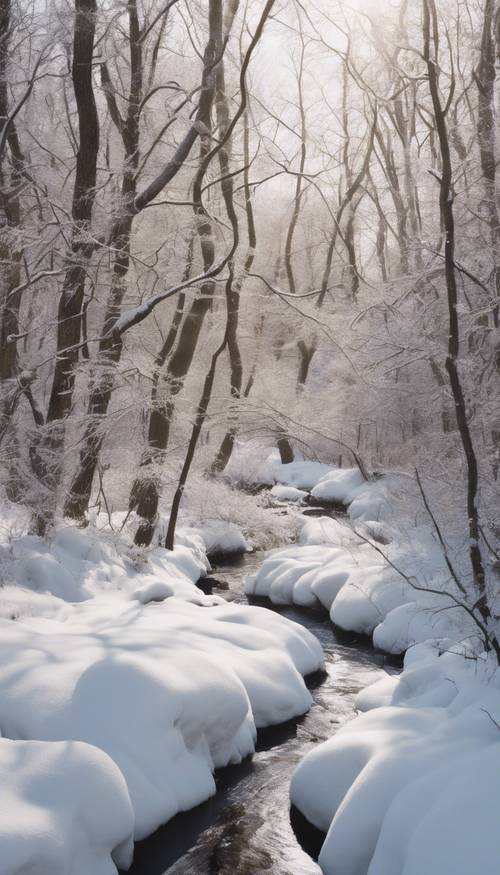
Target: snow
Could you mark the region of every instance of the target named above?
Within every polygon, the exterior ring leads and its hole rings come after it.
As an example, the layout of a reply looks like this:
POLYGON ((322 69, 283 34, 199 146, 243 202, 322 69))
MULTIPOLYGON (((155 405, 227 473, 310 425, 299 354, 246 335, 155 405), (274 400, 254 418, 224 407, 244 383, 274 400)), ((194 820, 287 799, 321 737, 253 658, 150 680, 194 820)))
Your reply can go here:
POLYGON ((27 616, 55 616, 67 602, 78 603, 104 594, 113 597, 142 599, 140 592, 142 588, 157 587, 158 591, 166 587, 164 596, 174 594, 199 604, 210 604, 194 584, 209 568, 200 536, 186 531, 180 532, 180 541, 171 552, 158 548, 148 551, 147 560, 132 555, 126 542, 117 535, 103 532, 93 527, 82 529, 72 526, 62 526, 56 530, 50 541, 29 535, 22 535, 11 542, 0 544, 3 582, 0 616, 9 619, 27 616))
POLYGON ((94 747, 78 741, 45 742, 41 741, 15 741, 0 737, 0 875, 18 875, 30 873, 65 875, 70 872, 74 875, 112 875, 118 868, 128 868, 132 857, 133 813, 125 781, 118 768, 106 754, 94 747))
POLYGON ((195 530, 201 537, 203 541, 205 550, 208 556, 219 554, 243 553, 252 550, 250 546, 239 527, 233 523, 228 522, 216 519, 206 519, 196 524, 195 530))
POLYGON ((126 779, 135 814, 135 838, 142 838, 179 811, 194 806, 214 793, 213 768, 237 762, 254 750, 255 728, 281 722, 308 711, 312 700, 301 676, 322 666, 322 652, 317 640, 302 628, 265 609, 227 605, 199 606, 175 597, 149 604, 103 597, 66 608, 59 618, 34 618, 16 622, 0 620, 0 728, 7 737, 85 741, 106 752, 118 766, 126 779))
MULTIPOLYGON (((240 761, 254 751, 257 728, 283 722, 306 712, 313 703, 303 678, 323 665, 322 649, 314 636, 277 613, 204 595, 194 584, 210 568, 206 552, 240 552, 250 548, 239 527, 219 518, 183 520, 174 552, 158 547, 139 552, 132 546, 127 515, 113 514, 113 519, 83 529, 62 525, 48 541, 23 534, 21 518, 0 547, 3 581, 0 611, 0 810, 1 875, 45 871, 60 875, 106 874, 128 865, 132 840, 143 838, 177 813, 201 803, 215 792, 214 769, 240 761)), ((337 626, 373 637, 375 645, 393 654, 407 652, 402 676, 388 676, 362 691, 357 698, 358 717, 308 754, 294 773, 290 799, 326 835, 319 862, 326 875, 470 875, 471 870, 496 875, 500 853, 497 825, 500 812, 500 792, 490 779, 500 765, 500 672, 482 652, 476 630, 449 596, 449 573, 433 526, 416 518, 406 528, 398 517, 398 492, 404 488, 398 474, 364 480, 357 469, 340 469, 302 460, 283 467, 275 454, 265 462, 274 501, 300 505, 309 491, 318 500, 345 504, 346 518, 302 517, 297 506, 289 513, 300 522, 299 542, 270 552, 255 575, 246 579, 246 594, 283 604, 325 608, 337 626)), ((464 543, 448 538, 456 563, 464 543)))
POLYGON ((274 446, 266 447, 248 442, 237 442, 230 461, 226 469, 226 475, 230 481, 238 485, 264 485, 271 486, 278 484, 309 492, 324 475, 331 471, 332 466, 324 463, 301 459, 297 453, 297 457, 293 462, 286 464, 281 463, 279 453, 274 446))
POLYGON ((304 605, 322 604, 330 613, 332 620, 342 628, 369 635, 392 609, 409 600, 408 585, 367 542, 360 539, 351 528, 334 520, 320 518, 307 521, 302 530, 299 545, 274 551, 265 559, 256 575, 247 579, 245 589, 248 595, 267 597, 275 604, 294 603, 304 605), (317 538, 329 539, 326 544, 316 543, 317 538))
POLYGON ((319 861, 325 875, 459 875, 497 872, 500 855, 500 837, 497 826, 500 815, 500 789, 491 779, 500 765, 500 672, 485 659, 477 661, 452 652, 441 654, 429 645, 418 645, 409 652, 401 678, 386 678, 359 694, 358 706, 369 710, 341 728, 334 738, 313 749, 298 766, 291 784, 291 800, 310 822, 327 833, 319 861))
MULTIPOLYGON (((179 812, 199 804, 215 792, 214 769, 239 761, 254 751, 257 729, 291 719, 306 712, 313 702, 302 677, 319 669, 324 662, 320 644, 306 629, 264 608, 231 604, 216 596, 205 596, 194 583, 209 567, 203 548, 209 530, 221 544, 224 530, 207 527, 203 534, 185 528, 173 552, 158 548, 135 553, 123 537, 111 532, 65 526, 57 529, 49 542, 24 534, 4 542, 1 554, 4 579, 0 625, 0 730, 7 746, 33 744, 33 759, 55 763, 41 785, 32 824, 45 820, 48 827, 26 844, 26 858, 55 859, 45 870, 63 875, 113 872, 127 863, 131 840, 143 838, 179 812), (64 751, 71 751, 73 759, 64 779, 64 751), (99 792, 99 782, 109 773, 109 792, 99 792), (72 807, 63 803, 70 791, 73 795, 72 807)), ((8 829, 19 836, 30 794, 28 779, 10 771, 13 758, 25 756, 20 746, 18 754, 5 755, 3 796, 11 810, 8 829)), ((230 528, 225 543, 236 535, 230 528)))
POLYGON ((326 464, 314 461, 298 459, 288 464, 282 464, 276 454, 271 454, 266 463, 266 469, 269 477, 278 483, 297 488, 301 490, 311 491, 321 478, 331 470, 331 466, 326 464))
POLYGON ((436 534, 428 523, 398 528, 396 497, 402 488, 401 479, 394 475, 364 481, 356 469, 333 469, 326 475, 322 475, 313 489, 324 501, 346 502, 346 520, 326 517, 304 518, 298 544, 270 552, 255 575, 246 579, 245 590, 248 595, 269 599, 276 604, 294 603, 303 606, 322 606, 329 611, 331 621, 342 629, 373 637, 375 645, 388 653, 401 654, 414 644, 427 640, 458 639, 468 635, 477 637, 477 632, 464 613, 445 592, 450 589, 449 572, 436 534), (437 590, 437 595, 423 590, 429 589, 437 590))
POLYGON ((325 474, 312 489, 311 493, 313 497, 321 501, 332 502, 350 503, 359 488, 365 484, 366 480, 358 469, 334 469, 325 474))
POLYGON ((305 490, 297 488, 293 486, 276 485, 269 491, 272 497, 281 502, 301 502, 306 498, 308 494, 305 490))

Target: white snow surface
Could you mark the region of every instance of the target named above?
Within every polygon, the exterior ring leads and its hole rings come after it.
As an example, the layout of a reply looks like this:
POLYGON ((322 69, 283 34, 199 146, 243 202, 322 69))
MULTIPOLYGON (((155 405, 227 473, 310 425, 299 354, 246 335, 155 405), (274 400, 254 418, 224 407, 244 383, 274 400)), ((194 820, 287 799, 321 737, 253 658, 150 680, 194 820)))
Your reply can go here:
POLYGON ((327 834, 319 860, 324 875, 469 875, 497 875, 500 856, 500 788, 493 778, 500 766, 500 670, 494 669, 486 658, 475 660, 453 652, 442 653, 427 643, 408 650, 403 675, 379 681, 359 694, 358 707, 366 712, 342 727, 332 739, 313 749, 298 766, 291 784, 291 799, 308 820, 327 834))
POLYGON ((186 530, 172 553, 159 548, 135 554, 117 535, 65 526, 58 529, 50 542, 22 534, 1 544, 2 593, 0 623, 0 813, 8 812, 0 826, 0 874, 100 875, 127 866, 132 838, 142 838, 180 811, 189 809, 215 793, 214 768, 239 761, 253 752, 257 728, 285 721, 308 710, 312 700, 302 677, 323 666, 323 654, 317 639, 302 627, 266 609, 227 603, 218 596, 205 596, 194 583, 209 567, 199 535, 186 530), (26 843, 17 850, 3 839, 6 831, 17 836, 26 829, 26 843))
POLYGON ((332 469, 327 473, 317 470, 317 483, 312 488, 312 495, 326 501, 343 502, 347 509, 346 521, 327 517, 304 518, 298 544, 272 551, 265 559, 257 574, 247 579, 245 589, 248 595, 269 598, 274 604, 321 605, 329 611, 332 622, 343 629, 371 636, 379 648, 393 654, 403 653, 412 645, 427 640, 458 639, 477 634, 464 611, 456 607, 445 591, 450 588, 449 572, 435 532, 430 524, 410 525, 406 531, 398 525, 394 499, 403 487, 397 474, 365 481, 358 469, 332 469), (429 589, 437 590, 437 595, 423 590, 429 589))
POLYGON ((354 496, 366 483, 365 479, 358 469, 332 469, 325 474, 312 489, 311 493, 313 497, 323 501, 328 501, 346 503, 352 500, 354 496))
POLYGON ((316 461, 304 460, 297 455, 297 459, 288 464, 281 464, 278 450, 274 447, 263 447, 257 443, 253 445, 249 441, 237 443, 225 472, 228 479, 236 484, 272 486, 278 484, 294 487, 308 492, 316 485, 318 481, 332 469, 331 465, 316 461))
POLYGON ((278 484, 273 487, 270 491, 271 496, 278 501, 283 502, 302 502, 308 494, 305 490, 297 488, 293 486, 289 486, 278 484))
POLYGON ((221 554, 242 553, 250 551, 251 547, 245 538, 240 528, 236 524, 216 519, 207 519, 202 522, 197 522, 193 528, 194 532, 200 535, 203 541, 205 552, 210 556, 217 554, 221 554))
MULTIPOLYGON (((291 802, 326 835, 319 861, 324 875, 496 875, 500 870, 500 790, 494 778, 500 768, 500 671, 482 651, 482 643, 467 615, 452 599, 461 595, 453 586, 437 534, 428 516, 418 511, 405 475, 390 474, 366 481, 357 469, 319 471, 309 462, 302 481, 303 461, 280 467, 272 458, 267 465, 277 483, 302 485, 319 501, 344 504, 347 519, 309 518, 304 522, 297 545, 271 552, 256 575, 246 580, 246 593, 269 598, 276 604, 324 605, 334 623, 345 629, 373 636, 375 645, 393 654, 406 653, 403 675, 389 676, 362 691, 356 703, 361 715, 344 725, 332 739, 312 749, 296 769, 291 786, 291 802)), ((455 566, 467 579, 463 538, 447 532, 447 544, 455 566)))
POLYGON ((125 777, 135 813, 135 838, 142 838, 181 810, 189 809, 214 793, 213 768, 240 761, 254 749, 256 727, 278 723, 308 711, 312 700, 301 676, 322 666, 322 654, 318 642, 300 627, 265 609, 229 605, 199 606, 173 596, 161 602, 146 604, 102 596, 67 608, 58 618, 33 618, 18 622, 0 620, 0 729, 10 739, 83 740, 108 753, 125 777))
POLYGON ((122 775, 112 759, 96 747, 77 741, 17 741, 0 737, 0 875, 95 875, 113 875, 117 868, 128 868, 132 858, 132 836, 134 817, 126 784, 122 775))

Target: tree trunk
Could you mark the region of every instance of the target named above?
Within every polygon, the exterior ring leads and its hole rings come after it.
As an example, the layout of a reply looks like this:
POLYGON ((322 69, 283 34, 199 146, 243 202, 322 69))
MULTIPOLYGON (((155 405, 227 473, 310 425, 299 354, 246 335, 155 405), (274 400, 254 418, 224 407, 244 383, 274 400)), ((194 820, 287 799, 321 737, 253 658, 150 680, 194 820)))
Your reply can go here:
MULTIPOLYGON (((135 535, 135 544, 147 547, 152 541, 159 500, 160 488, 158 473, 151 469, 153 465, 157 468, 162 466, 168 444, 176 397, 181 390, 193 360, 204 320, 211 307, 216 283, 210 279, 202 284, 199 297, 192 303, 184 319, 175 349, 168 362, 166 378, 168 383, 169 398, 159 416, 154 411, 148 430, 148 447, 141 460, 139 474, 132 486, 129 502, 130 509, 135 510, 142 521, 135 535)), ((222 62, 222 0, 210 0, 209 19, 209 40, 204 62, 205 74, 205 84, 203 100, 203 113, 199 115, 199 120, 209 131, 211 127, 211 111, 215 95, 217 66, 222 62), (217 58, 215 73, 212 65, 217 58)), ((211 146, 207 136, 201 138, 199 167, 193 186, 193 198, 195 218, 202 256, 204 271, 208 272, 215 260, 215 247, 211 222, 202 205, 202 187, 207 167, 206 160, 211 146)))
MULTIPOLYGON (((480 529, 478 505, 478 465, 469 425, 465 401, 458 366, 460 347, 460 331, 457 307, 458 302, 455 260, 455 232, 451 157, 446 118, 446 109, 442 108, 439 83, 438 62, 439 51, 437 13, 434 0, 423 0, 423 12, 424 58, 426 62, 436 128, 440 148, 442 167, 440 182, 440 212, 445 235, 445 271, 449 320, 448 343, 448 353, 445 362, 455 406, 456 419, 466 463, 467 481, 467 506, 469 545, 469 555, 474 584, 474 610, 480 614, 486 628, 490 627, 492 616, 488 598, 484 568, 480 545, 480 529)), ((500 663, 500 643, 492 630, 488 642, 500 663)))
POLYGON ((35 527, 38 534, 43 535, 55 512, 57 489, 61 480, 65 430, 65 419, 71 410, 76 366, 78 362, 87 261, 93 249, 90 232, 97 174, 97 160, 99 145, 99 125, 92 80, 92 71, 96 17, 96 0, 75 0, 75 14, 72 71, 73 85, 78 115, 79 137, 72 205, 72 238, 57 316, 57 348, 54 373, 47 414, 45 432, 39 434, 32 449, 31 455, 34 471, 45 488, 44 509, 37 514, 35 527))
POLYGON ((122 120, 118 112, 106 65, 101 66, 101 76, 111 115, 122 137, 125 153, 123 177, 118 215, 110 234, 110 250, 115 253, 110 291, 102 327, 98 361, 96 365, 97 373, 91 383, 87 414, 89 418, 82 439, 78 468, 73 478, 64 506, 64 514, 83 523, 88 507, 95 473, 104 436, 99 427, 103 422, 108 410, 113 388, 115 370, 121 358, 122 344, 110 334, 110 329, 119 315, 127 287, 127 278, 130 262, 130 249, 137 181, 137 170, 139 159, 139 116, 142 93, 142 48, 136 2, 131 0, 128 5, 129 19, 130 85, 126 120, 122 120))

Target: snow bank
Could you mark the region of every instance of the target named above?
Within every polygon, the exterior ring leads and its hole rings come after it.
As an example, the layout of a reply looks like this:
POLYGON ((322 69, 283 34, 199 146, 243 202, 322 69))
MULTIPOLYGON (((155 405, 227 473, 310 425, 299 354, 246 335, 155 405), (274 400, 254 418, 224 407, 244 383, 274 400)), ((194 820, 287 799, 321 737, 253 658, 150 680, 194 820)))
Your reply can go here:
POLYGON ((358 705, 371 709, 340 729, 335 737, 311 751, 295 771, 291 787, 291 799, 309 821, 327 833, 319 861, 325 875, 436 875, 468 875, 472 872, 497 873, 500 856, 500 787, 490 779, 500 768, 500 669, 494 674, 486 661, 475 662, 452 653, 440 655, 428 645, 421 645, 408 652, 402 677, 385 679, 360 694, 358 705))
MULTIPOLYGON (((49 862, 43 871, 80 875, 114 872, 114 864, 126 866, 131 835, 141 839, 179 812, 197 805, 215 792, 214 769, 240 760, 253 752, 257 728, 286 721, 307 711, 313 701, 302 678, 324 664, 320 644, 307 630, 266 609, 225 603, 219 596, 206 596, 194 584, 209 566, 203 549, 209 536, 217 543, 229 532, 235 545, 240 531, 209 524, 201 537, 200 530, 182 529, 175 550, 134 551, 116 531, 60 527, 49 542, 22 534, 1 546, 3 577, 0 624, 0 734, 19 747, 19 753, 0 755, 0 773, 5 779, 0 790, 0 805, 12 809, 7 828, 19 837, 29 799, 34 803, 32 823, 41 834, 29 838, 24 849, 26 867, 34 854, 49 862), (35 752, 29 762, 43 771, 43 757, 54 773, 52 786, 47 773, 40 782, 40 795, 31 794, 29 781, 9 767, 17 756, 21 762, 24 750, 35 752), (99 784, 108 773, 109 792, 99 792, 99 784), (27 739, 33 740, 33 748, 21 748, 27 739), (66 778, 61 773, 67 756, 66 778), (80 779, 88 772, 87 785, 80 779)), ((23 856, 9 849, 9 874, 43 870, 23 868, 23 856)))
POLYGON ((305 519, 299 538, 299 544, 270 552, 256 575, 247 579, 245 589, 248 595, 268 598, 275 604, 293 603, 309 607, 321 605, 329 611, 332 622, 345 630, 372 636, 377 647, 392 654, 404 653, 411 645, 427 640, 459 639, 467 635, 478 637, 465 612, 458 609, 446 592, 450 588, 449 572, 433 528, 427 524, 413 525, 406 530, 397 528, 397 512, 391 506, 391 496, 402 487, 395 475, 366 482, 357 471, 335 469, 322 477, 312 491, 325 500, 348 502, 348 520, 319 517, 305 519), (437 594, 424 592, 425 587, 436 590, 437 594))
POLYGON ((278 451, 274 448, 263 448, 248 442, 237 445, 226 471, 228 479, 236 484, 253 485, 266 485, 272 487, 271 494, 279 500, 295 501, 305 496, 299 493, 309 493, 319 501, 341 503, 351 506, 351 518, 373 520, 382 519, 388 507, 387 478, 367 481, 358 468, 342 469, 329 464, 297 458, 293 462, 286 464, 281 463, 278 451), (285 488, 300 492, 285 492, 285 488))
POLYGON ((369 635, 392 609, 410 600, 409 586, 384 560, 373 548, 371 544, 364 541, 348 526, 325 517, 306 521, 302 531, 299 545, 273 551, 264 561, 257 574, 246 581, 245 590, 248 595, 267 597, 276 604, 293 603, 310 606, 320 603, 329 611, 333 621, 343 628, 369 635), (326 543, 318 543, 318 539, 324 539, 326 543))
POLYGON ((0 547, 3 581, 0 617, 11 619, 26 616, 54 616, 69 602, 78 603, 103 594, 119 598, 140 597, 141 588, 160 587, 168 580, 168 596, 173 594, 200 604, 211 604, 193 584, 210 568, 204 552, 203 541, 187 532, 181 532, 180 541, 172 552, 159 548, 149 551, 146 558, 133 558, 125 541, 118 536, 104 533, 93 527, 82 529, 72 526, 60 526, 49 541, 30 535, 23 535, 0 547))
POLYGON ((308 494, 305 490, 297 488, 293 486, 277 485, 270 490, 271 496, 278 501, 283 502, 301 502, 306 498, 308 494))
POLYGON ((112 875, 118 868, 128 868, 132 858, 133 813, 126 785, 120 771, 108 756, 94 747, 80 742, 14 741, 0 737, 0 875, 23 875, 27 873, 49 873, 53 875, 112 875))
POLYGON ((275 454, 271 454, 266 463, 266 469, 269 473, 271 480, 277 483, 293 487, 310 492, 322 477, 331 471, 331 466, 323 463, 307 460, 297 460, 287 464, 282 464, 279 459, 275 454))
POLYGON ((205 550, 208 556, 212 556, 218 554, 238 554, 246 552, 252 549, 244 536, 240 528, 236 524, 216 519, 208 519, 200 522, 195 526, 195 531, 199 533, 203 541, 205 550))
POLYGON ((319 500, 329 502, 340 502, 346 504, 354 497, 358 489, 364 485, 366 481, 359 469, 332 469, 327 472, 317 483, 312 489, 311 493, 313 497, 319 500))
POLYGON ((303 459, 299 457, 289 464, 281 464, 278 450, 272 446, 264 447, 258 443, 248 442, 237 442, 230 461, 226 469, 225 474, 229 480, 237 485, 254 486, 272 486, 276 484, 281 484, 309 492, 321 478, 332 469, 332 465, 303 459))
POLYGON ((254 750, 255 728, 281 722, 308 711, 312 700, 301 676, 322 666, 322 649, 314 637, 299 626, 265 609, 231 605, 197 606, 175 597, 145 605, 101 597, 70 607, 59 617, 0 622, 0 731, 11 739, 84 740, 110 755, 125 777, 135 813, 135 838, 142 838, 178 812, 200 803, 214 792, 213 768, 237 762, 254 750))

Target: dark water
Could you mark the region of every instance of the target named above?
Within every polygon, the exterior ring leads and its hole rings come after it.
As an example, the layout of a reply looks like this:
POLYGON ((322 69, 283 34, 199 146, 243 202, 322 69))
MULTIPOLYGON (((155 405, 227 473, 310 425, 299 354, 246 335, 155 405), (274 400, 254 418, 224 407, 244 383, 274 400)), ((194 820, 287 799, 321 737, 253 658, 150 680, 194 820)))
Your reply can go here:
MULTIPOLYGON (((300 846, 290 823, 289 786, 294 768, 307 751, 333 734, 340 725, 353 716, 355 696, 360 689, 381 676, 383 661, 364 640, 336 634, 326 615, 289 607, 279 610, 282 614, 308 628, 321 641, 326 657, 326 674, 308 679, 315 702, 309 713, 302 718, 260 733, 257 753, 239 765, 221 770, 217 776, 217 795, 190 812, 180 814, 150 837, 136 845, 131 875, 241 875, 320 875, 320 868, 300 846)), ((220 565, 213 571, 215 576, 227 581, 230 589, 223 595, 230 600, 247 601, 242 593, 244 577, 256 571, 265 556, 257 554, 244 557, 237 565, 220 565)))

